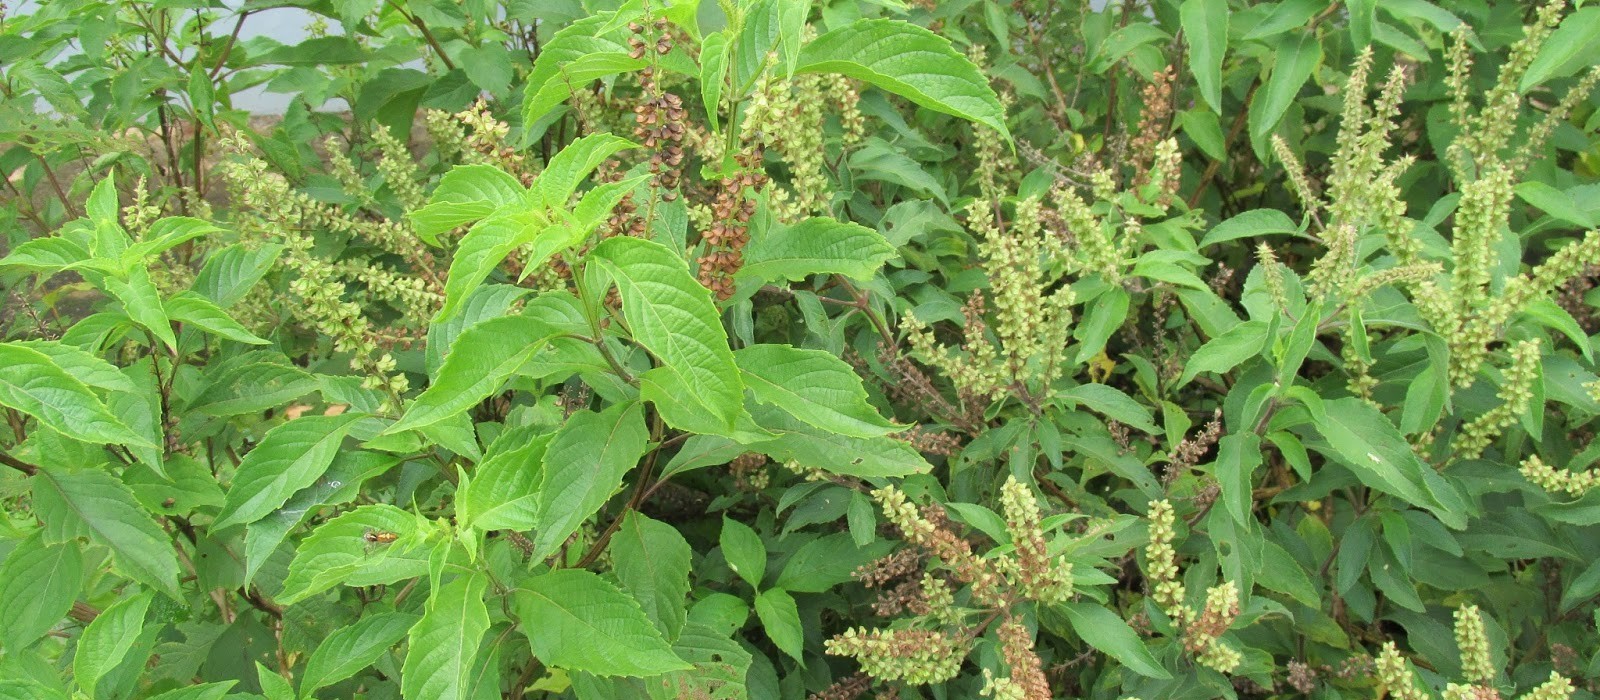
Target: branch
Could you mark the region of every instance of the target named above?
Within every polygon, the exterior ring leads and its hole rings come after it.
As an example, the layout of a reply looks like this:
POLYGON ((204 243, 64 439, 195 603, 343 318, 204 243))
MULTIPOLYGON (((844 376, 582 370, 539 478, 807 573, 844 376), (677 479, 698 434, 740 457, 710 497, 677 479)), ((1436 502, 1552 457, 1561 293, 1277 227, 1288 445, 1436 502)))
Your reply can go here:
POLYGON ((0 452, 0 463, 18 470, 29 476, 34 476, 41 470, 38 466, 15 458, 4 452, 0 452))

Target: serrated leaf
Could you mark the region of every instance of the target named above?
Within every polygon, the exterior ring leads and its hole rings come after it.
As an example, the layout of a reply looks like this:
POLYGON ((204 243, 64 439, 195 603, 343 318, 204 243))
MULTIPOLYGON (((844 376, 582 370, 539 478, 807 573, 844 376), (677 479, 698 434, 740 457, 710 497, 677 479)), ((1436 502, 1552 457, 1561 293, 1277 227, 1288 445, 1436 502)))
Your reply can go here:
POLYGON ((883 418, 867 401, 867 395, 860 378, 851 367, 837 356, 821 350, 799 349, 786 345, 761 344, 742 349, 735 353, 735 359, 741 369, 746 385, 760 402, 776 406, 815 427, 843 435, 866 438, 882 436, 901 429, 883 418))
POLYGON ((678 375, 686 389, 693 392, 718 421, 731 428, 742 409, 743 386, 710 292, 692 277, 684 260, 659 243, 631 237, 613 237, 596 246, 590 255, 607 266, 621 291, 623 310, 635 341, 651 352, 669 370, 678 375))
POLYGON ((470 484, 465 487, 458 501, 459 516, 463 525, 487 531, 500 529, 527 530, 538 525, 540 483, 543 477, 542 463, 552 435, 540 433, 536 428, 523 427, 509 430, 497 439, 473 472, 470 484))
POLYGON ((44 425, 60 433, 93 443, 106 443, 155 447, 147 439, 139 435, 115 417, 101 400, 82 382, 40 350, 18 343, 0 343, 0 404, 34 417, 44 425))
POLYGON ((870 281, 885 262, 897 254, 880 232, 857 224, 838 221, 827 217, 811 217, 793 225, 774 228, 751 242, 744 250, 744 264, 739 275, 769 282, 785 280, 800 281, 817 274, 840 274, 861 281, 870 281))
POLYGON ((9 652, 19 652, 47 633, 68 613, 81 587, 83 568, 82 557, 77 545, 45 544, 41 533, 36 533, 16 545, 0 565, 0 642, 9 652))
POLYGON ((1222 65, 1227 49, 1229 10, 1227 0, 1185 0, 1180 9, 1180 19, 1189 48, 1189 63, 1200 93, 1214 114, 1222 114, 1221 100, 1222 65))
POLYGON ((37 513, 45 523, 45 538, 52 543, 66 542, 77 537, 87 537, 96 543, 111 549, 118 569, 135 579, 178 600, 182 599, 178 586, 178 562, 169 537, 138 504, 131 490, 109 473, 95 469, 68 471, 44 468, 33 479, 33 496, 37 513))
POLYGON ((428 601, 424 615, 410 630, 408 648, 402 669, 401 692, 403 697, 436 700, 463 700, 470 697, 470 671, 490 623, 485 601, 489 578, 480 571, 456 577, 435 591, 428 601))
POLYGON ((544 455, 539 497, 539 523, 534 539, 534 559, 541 559, 553 553, 621 487, 623 478, 638 462, 648 447, 649 432, 644 422, 642 404, 631 402, 613 406, 602 412, 582 411, 576 413, 557 431, 544 455))
POLYGON ((222 700, 238 682, 233 680, 222 681, 188 686, 165 692, 151 697, 150 700, 222 700))
POLYGON ((514 603, 519 617, 524 620, 537 620, 539 624, 522 626, 535 657, 549 666, 603 676, 647 677, 692 667, 676 656, 636 601, 596 574, 585 570, 563 569, 527 578, 514 592, 514 603))
POLYGON ((673 672, 648 685, 652 698, 659 700, 679 700, 683 698, 703 698, 707 700, 741 700, 749 697, 746 681, 753 656, 738 642, 703 625, 689 624, 673 645, 674 654, 694 665, 693 670, 673 672))
POLYGON ((500 389, 507 380, 558 332, 548 324, 532 316, 510 316, 488 319, 468 328, 456 339, 433 381, 426 390, 410 403, 401 419, 386 429, 383 434, 388 435, 432 425, 462 413, 500 389))
POLYGON ((27 341, 13 341, 7 344, 34 350, 44 354, 55 364, 87 386, 103 389, 110 393, 132 393, 140 391, 139 386, 118 368, 99 356, 74 346, 55 341, 31 340, 27 341))
POLYGON ((639 602, 643 610, 668 641, 678 640, 686 620, 691 566, 693 553, 689 544, 677 528, 650 518, 636 511, 629 511, 613 538, 609 549, 614 572, 623 588, 639 602))
POLYGON ((83 631, 73 658, 73 675, 80 689, 90 698, 100 697, 96 693, 98 681, 122 662, 144 629, 146 613, 153 597, 151 592, 144 591, 121 600, 102 611, 83 631))
POLYGON ((1421 461, 1408 442, 1386 416, 1359 398, 1347 397, 1308 405, 1314 423, 1342 464, 1346 465, 1364 484, 1398 497, 1414 505, 1431 510, 1447 522, 1461 518, 1459 513, 1453 518, 1446 518, 1446 509, 1439 501, 1426 475, 1434 470, 1421 461))
POLYGON ((1074 630, 1089 645, 1111 656, 1131 671, 1150 678, 1167 679, 1172 677, 1148 649, 1135 631, 1116 613, 1097 603, 1069 601, 1056 607, 1066 615, 1074 630))
POLYGON ((224 231, 208 221, 189 217, 176 216, 159 219, 151 224, 140 240, 129 247, 123 254, 124 263, 129 266, 143 264, 147 260, 183 243, 201 237, 224 231))
POLYGON ((255 335, 206 298, 192 292, 183 292, 165 301, 165 312, 172 321, 193 325, 221 338, 249 344, 264 345, 270 342, 255 335))
POLYGON ((1154 423, 1150 410, 1116 388, 1103 384, 1090 383, 1072 387, 1059 393, 1063 398, 1067 398, 1107 417, 1152 435, 1162 433, 1154 423))
POLYGON ((210 253, 191 287, 193 291, 202 295, 220 307, 230 307, 240 300, 269 272, 280 256, 284 246, 276 244, 267 244, 254 248, 248 248, 240 243, 210 253))
POLYGON ((1009 139, 1004 110, 987 80, 973 63, 952 48, 949 41, 923 28, 903 21, 883 19, 862 19, 846 23, 814 39, 803 48, 794 69, 795 73, 838 73, 864 81, 929 109, 987 125, 1009 139))
MULTIPOLYGON (((839 585, 852 581, 856 569, 888 554, 894 545, 888 540, 881 539, 864 546, 855 542, 850 533, 836 532, 810 541, 803 545, 788 558, 774 585, 787 591, 818 593, 828 591, 839 585)), ((852 507, 857 500, 852 496, 852 507)))
MULTIPOLYGON (((342 504, 354 498, 365 481, 385 472, 399 462, 401 458, 370 451, 358 450, 339 452, 331 465, 312 485, 295 493, 276 511, 249 525, 245 536, 244 557, 244 583, 248 586, 268 558, 275 552, 290 530, 314 513, 322 506, 342 504)), ((220 489, 216 500, 222 501, 220 489)))
POLYGON ((767 634, 778 648, 793 659, 801 662, 804 648, 804 631, 794 599, 788 592, 780 588, 773 588, 761 592, 755 599, 755 610, 767 634))
POLYGON ((267 432, 260 443, 245 455, 234 475, 223 506, 211 528, 214 533, 235 525, 255 522, 280 507, 296 492, 313 484, 329 467, 354 421, 363 416, 357 413, 348 412, 337 416, 307 416, 288 421, 267 432))

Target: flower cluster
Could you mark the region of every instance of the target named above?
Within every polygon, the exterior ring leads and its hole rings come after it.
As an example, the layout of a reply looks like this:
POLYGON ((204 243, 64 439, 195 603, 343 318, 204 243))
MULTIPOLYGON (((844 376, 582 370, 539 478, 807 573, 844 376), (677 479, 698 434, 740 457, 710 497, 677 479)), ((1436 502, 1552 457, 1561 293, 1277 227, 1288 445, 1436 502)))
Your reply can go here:
POLYGON ((1394 642, 1385 642, 1376 661, 1376 671, 1380 682, 1388 695, 1396 700, 1429 700, 1429 695, 1416 685, 1411 666, 1400 654, 1394 642))
POLYGON ((1146 561, 1144 574, 1152 596, 1164 613, 1177 622, 1184 622, 1193 612, 1185 606, 1186 590, 1180 579, 1173 542, 1175 535, 1175 512, 1169 500, 1151 502, 1147 517, 1149 530, 1149 543, 1146 549, 1146 561))
POLYGON ((757 150, 743 152, 735 157, 741 171, 721 179, 711 210, 712 219, 710 225, 704 228, 701 235, 705 246, 699 261, 699 281, 721 300, 729 299, 735 291, 733 277, 743 265, 742 250, 749 240, 749 222, 756 212, 757 203, 753 195, 767 184, 767 178, 760 166, 761 153, 757 150))
POLYGON ((851 628, 827 641, 824 648, 831 654, 855 658, 865 673, 880 680, 922 684, 940 683, 954 677, 959 671, 967 652, 965 640, 954 634, 940 630, 851 628))
POLYGON ((1001 700, 1050 700, 1052 693, 1042 668, 1042 663, 1034 650, 1032 634, 1024 624, 1015 618, 1008 618, 1000 627, 997 633, 1001 655, 1008 669, 1008 676, 997 677, 988 669, 984 670, 985 686, 981 692, 983 696, 1001 700))
POLYGON ((1532 402, 1534 385, 1539 378, 1540 366, 1539 340, 1527 340, 1519 343, 1511 349, 1511 365, 1506 369, 1499 391, 1500 404, 1463 426, 1460 437, 1453 444, 1458 459, 1476 459, 1507 428, 1516 423, 1519 417, 1528 411, 1532 402))
MULTIPOLYGON (((668 201, 676 200, 685 155, 683 141, 687 132, 686 121, 687 114, 683 101, 678 95, 665 92, 658 81, 659 67, 651 64, 640 71, 639 80, 643 93, 641 100, 634 108, 635 125, 634 132, 636 139, 653 152, 649 162, 652 187, 660 190, 662 199, 668 201)), ((674 44, 669 23, 665 18, 657 17, 650 26, 654 33, 653 38, 646 33, 647 27, 639 22, 630 23, 630 57, 637 59, 649 54, 654 62, 655 58, 670 53, 674 44)))
POLYGON ((1028 486, 1010 476, 1001 488, 1001 504, 1007 528, 1012 537, 1014 557, 1002 558, 999 563, 1026 598, 1044 603, 1058 603, 1068 601, 1073 594, 1072 564, 1063 560, 1053 560, 1047 550, 1047 543, 1040 525, 1040 512, 1033 493, 1028 486))
POLYGON ((1520 473, 1529 481, 1549 492, 1566 494, 1574 497, 1581 496, 1600 485, 1600 471, 1588 470, 1577 472, 1548 465, 1538 455, 1531 455, 1520 464, 1520 473))
POLYGON ((1226 581, 1208 589, 1204 608, 1190 624, 1186 625, 1183 643, 1186 650, 1193 654, 1198 662, 1223 673, 1231 672, 1242 660, 1239 652, 1221 641, 1221 637, 1232 625, 1240 613, 1238 588, 1233 581, 1226 581))

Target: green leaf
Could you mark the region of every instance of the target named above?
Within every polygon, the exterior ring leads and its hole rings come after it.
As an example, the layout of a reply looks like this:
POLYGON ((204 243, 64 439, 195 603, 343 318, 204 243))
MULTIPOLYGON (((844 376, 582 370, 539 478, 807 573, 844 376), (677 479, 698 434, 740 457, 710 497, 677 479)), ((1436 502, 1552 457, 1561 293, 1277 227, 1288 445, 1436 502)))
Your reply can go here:
POLYGON ((539 560, 553 553, 621 487, 623 478, 636 465, 647 449, 650 434, 644 422, 642 403, 630 402, 615 405, 602 412, 582 411, 574 414, 556 433, 544 455, 539 497, 539 524, 534 539, 534 559, 539 560))
POLYGON ((639 145, 627 139, 608 133, 598 133, 577 139, 557 153, 535 180, 531 191, 535 202, 556 210, 563 210, 579 186, 591 173, 608 159, 621 151, 639 148, 639 145))
POLYGON ((151 592, 145 591, 122 599, 104 610, 85 628, 79 640, 73 660, 73 674, 78 687, 90 698, 98 698, 97 683, 123 661, 144 629, 146 613, 153 597, 151 592))
MULTIPOLYGON (((829 591, 835 587, 852 581, 856 569, 888 554, 893 545, 889 540, 881 539, 864 546, 857 544, 850 533, 837 532, 809 541, 789 556, 774 585, 787 591, 818 593, 829 591)), ((852 496, 852 507, 859 500, 852 496)), ((867 501, 863 496, 860 501, 867 501)))
POLYGON ((1365 401, 1355 397, 1347 397, 1308 405, 1315 425, 1341 463, 1345 465, 1366 485, 1432 511, 1444 522, 1460 521, 1461 513, 1446 519, 1446 510, 1435 495, 1425 473, 1432 473, 1432 468, 1422 462, 1409 443, 1389 419, 1365 401))
POLYGON ((281 45, 261 55, 256 61, 262 64, 273 64, 295 66, 307 66, 367 63, 372 57, 369 52, 351 36, 325 36, 310 38, 293 45, 281 45))
POLYGON ((1268 324, 1264 321, 1255 320, 1239 324, 1220 336, 1215 337, 1203 345, 1192 354, 1187 362, 1179 384, 1185 384, 1201 372, 1225 373, 1245 361, 1260 354, 1267 341, 1268 324))
MULTIPOLYGON (((290 530, 325 506, 342 504, 355 498, 363 483, 387 471, 401 461, 399 457, 363 450, 341 451, 326 471, 310 486, 297 492, 286 501, 282 507, 248 526, 244 548, 245 584, 252 582, 264 563, 274 554, 290 530)), ((223 497, 218 488, 217 502, 221 502, 223 497)), ((209 478, 209 470, 203 474, 209 478)))
POLYGON ((768 635, 779 649, 795 660, 801 661, 804 647, 804 631, 796 604, 792 596, 782 588, 773 588, 762 592, 755 598, 755 607, 757 615, 768 635))
POLYGON ((753 656, 739 642, 701 624, 689 624, 673 645, 674 654, 694 665, 693 670, 672 672, 647 685, 654 700, 679 700, 683 698, 705 698, 713 700, 734 700, 750 697, 746 683, 753 656))
POLYGON ((82 555, 76 545, 46 544, 41 533, 36 533, 17 544, 0 566, 0 644, 11 653, 18 653, 48 632, 68 613, 81 588, 83 571, 82 555))
POLYGON ((464 302, 510 253, 540 238, 549 238, 541 248, 542 256, 529 256, 523 261, 529 268, 539 265, 560 246, 554 244, 567 241, 564 229, 550 226, 539 213, 502 210, 478 222, 462 237, 452 259, 445 285, 445 302, 433 319, 435 324, 450 319, 464 302))
POLYGON ((0 343, 0 404, 29 415, 55 431, 89 442, 155 447, 152 443, 123 424, 85 384, 38 349, 18 343, 0 343))
POLYGON ((686 622, 688 593, 691 589, 690 576, 693 553, 689 544, 676 527, 647 517, 636 511, 629 511, 611 541, 610 552, 613 570, 622 586, 641 606, 643 610, 668 641, 677 640, 686 622))
POLYGON ((413 554, 410 540, 417 533, 416 516, 388 504, 371 504, 354 509, 322 524, 300 543, 277 598, 278 604, 289 605, 339 584, 355 586, 380 584, 419 576, 427 572, 427 560, 413 554), (365 536, 372 532, 392 533, 398 538, 394 543, 369 545, 365 536))
POLYGON ((1056 607, 1064 613, 1079 636, 1091 646, 1111 656, 1131 671, 1150 678, 1169 679, 1171 675, 1151 653, 1134 630, 1116 613, 1097 603, 1068 601, 1056 607))
POLYGON ((1131 296, 1120 286, 1114 286, 1088 303, 1083 321, 1074 328, 1074 335, 1082 344, 1075 360, 1077 364, 1085 363, 1104 350, 1111 335, 1121 328, 1127 318, 1131 296))
MULTIPOLYGON (((1530 181, 1517 184, 1514 188, 1517 197, 1555 218, 1581 228, 1588 229, 1596 226, 1594 218, 1585 211, 1583 205, 1569 193, 1555 188, 1542 182, 1530 181)), ((1600 8, 1589 8, 1599 15, 1600 8)), ((1595 18, 1600 21, 1600 15, 1595 18)))
POLYGON ((528 192, 515 177, 494 166, 481 164, 456 165, 444 174, 429 198, 427 205, 411 213, 410 218, 419 237, 433 245, 439 245, 438 235, 487 217, 498 210, 521 203, 528 192))
POLYGON ((849 365, 835 355, 821 350, 797 349, 787 345, 761 344, 742 349, 734 354, 747 386, 759 402, 776 406, 815 427, 843 435, 866 438, 882 436, 901 429, 883 418, 867 401, 867 395, 860 378, 849 365))
POLYGON ((165 312, 172 321, 194 325, 217 337, 244 343, 264 346, 270 342, 255 335, 206 298, 195 293, 186 291, 178 294, 167 300, 165 304, 165 312))
POLYGON ((623 310, 634 339, 659 359, 664 368, 677 375, 684 387, 705 404, 717 421, 731 428, 742 411, 743 386, 710 292, 692 277, 684 260, 659 243, 631 237, 613 237, 596 246, 590 255, 607 266, 621 291, 623 310))
POLYGON ((890 477, 929 472, 933 468, 919 453, 906 442, 887 437, 859 438, 816 429, 776 409, 768 408, 757 413, 759 427, 775 434, 775 438, 750 444, 751 449, 762 452, 780 461, 794 460, 806 468, 822 469, 831 473, 864 478, 890 477))
POLYGON ((1153 435, 1161 434, 1161 430, 1154 424, 1152 415, 1148 409, 1118 389, 1104 384, 1091 383, 1079 385, 1060 392, 1060 396, 1087 407, 1112 419, 1153 435))
POLYGON ((56 341, 31 340, 27 341, 11 341, 8 345, 23 347, 43 353, 56 365, 87 386, 105 390, 113 396, 118 393, 135 393, 140 391, 139 386, 118 368, 100 357, 77 347, 56 341))
POLYGON ((508 430, 498 438, 472 473, 472 480, 464 489, 458 501, 458 515, 463 525, 485 530, 528 530, 538 525, 539 489, 543 474, 541 465, 552 436, 541 433, 535 428, 522 427, 508 430))
POLYGON ((1313 33, 1295 33, 1282 34, 1273 49, 1274 63, 1271 75, 1264 88, 1249 107, 1249 129, 1253 141, 1260 141, 1274 130, 1322 59, 1322 46, 1319 38, 1313 33))
POLYGON ((515 609, 521 619, 539 622, 521 627, 529 640, 534 656, 549 666, 603 676, 647 677, 692 668, 675 654, 636 601, 596 574, 585 570, 563 569, 527 578, 514 592, 515 609))
POLYGON ((142 239, 129 247, 122 256, 125 265, 130 266, 146 264, 146 261, 180 244, 200 237, 222 232, 222 229, 205 220, 188 217, 175 217, 162 218, 150 224, 142 239))
POLYGON ((365 616, 352 625, 336 629, 323 640, 311 655, 302 676, 300 697, 310 698, 315 690, 348 678, 377 661, 383 654, 400 641, 419 619, 417 615, 400 612, 391 612, 365 616))
POLYGON ((279 258, 284 246, 276 244, 268 244, 253 248, 247 248, 242 244, 236 244, 210 253, 191 288, 220 307, 231 307, 245 296, 267 274, 279 258))
POLYGON ((46 541, 59 544, 83 536, 112 550, 117 567, 132 578, 177 600, 182 599, 178 586, 178 562, 169 537, 138 504, 131 490, 109 473, 94 468, 72 471, 43 468, 33 479, 33 495, 36 512, 45 524, 46 541))
POLYGON ((722 525, 720 544, 724 558, 732 570, 752 587, 758 589, 765 572, 767 557, 766 548, 758 534, 748 526, 724 515, 722 525))
POLYGON ((408 649, 402 669, 401 692, 404 697, 443 700, 462 700, 470 696, 471 680, 469 674, 489 625, 486 597, 488 577, 480 571, 454 577, 430 596, 424 615, 410 630, 408 649))
POLYGON ((1222 78, 1221 68, 1227 51, 1229 12, 1227 0, 1185 0, 1180 9, 1180 17, 1185 37, 1189 45, 1189 63, 1201 95, 1214 113, 1222 114, 1221 82, 1222 78))
POLYGON ((237 525, 255 522, 281 506, 294 493, 314 483, 328 469, 355 420, 363 416, 358 413, 348 412, 337 416, 306 416, 286 422, 268 431, 259 444, 245 455, 236 471, 223 506, 211 528, 215 532, 237 525))
POLYGON ((571 87, 585 85, 600 78, 641 69, 648 64, 646 60, 630 58, 628 46, 620 40, 616 13, 603 12, 575 21, 559 31, 542 47, 531 71, 527 76, 523 118, 524 125, 534 124, 571 97, 571 87))
POLYGON ((840 274, 863 282, 870 281, 886 261, 895 257, 896 252, 880 232, 857 224, 842 222, 826 217, 812 217, 792 225, 770 229, 766 234, 755 238, 744 250, 744 264, 739 274, 766 282, 801 281, 816 274, 840 274))
POLYGON ((1255 432, 1242 432, 1224 436, 1219 442, 1214 475, 1220 487, 1220 497, 1235 522, 1243 524, 1250 519, 1253 508, 1253 470, 1261 464, 1260 438, 1255 432))
POLYGON ((863 19, 849 22, 812 40, 801 52, 795 69, 796 73, 837 73, 861 80, 932 110, 988 125, 1009 139, 1004 110, 980 70, 950 45, 949 41, 921 27, 901 21, 884 19, 863 19))
POLYGON ((1566 77, 1590 68, 1600 59, 1600 7, 1583 7, 1568 15, 1547 39, 1519 82, 1519 91, 1525 93, 1534 87, 1552 79, 1566 77))
POLYGON ((222 700, 238 682, 234 680, 230 680, 187 686, 165 692, 151 697, 150 700, 222 700))
POLYGON ((152 281, 145 267, 134 267, 125 280, 107 276, 104 282, 105 289, 122 303, 126 313, 135 323, 149 331, 170 349, 176 349, 176 340, 159 292, 152 281))
POLYGON ((469 327, 455 340, 431 385, 411 402, 402 418, 381 433, 388 435, 433 425, 467 411, 501 388, 507 380, 557 333, 548 323, 530 316, 509 316, 490 319, 469 327))
POLYGON ((1247 237, 1286 234, 1296 234, 1299 228, 1284 212, 1274 209, 1257 209, 1244 212, 1228 219, 1210 230, 1198 244, 1202 248, 1219 243, 1247 237))
POLYGON ((726 33, 719 31, 708 35, 702 40, 700 50, 701 71, 699 76, 701 89, 702 103, 706 109, 708 129, 715 134, 719 129, 719 111, 722 95, 727 78, 729 44, 726 33))

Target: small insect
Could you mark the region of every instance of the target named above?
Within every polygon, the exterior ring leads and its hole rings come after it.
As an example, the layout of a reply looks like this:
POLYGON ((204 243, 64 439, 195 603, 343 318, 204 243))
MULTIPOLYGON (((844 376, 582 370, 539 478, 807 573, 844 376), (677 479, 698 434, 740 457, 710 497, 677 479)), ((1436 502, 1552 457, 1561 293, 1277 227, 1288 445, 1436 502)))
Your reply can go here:
POLYGON ((386 544, 394 542, 398 539, 398 534, 392 532, 372 530, 369 530, 364 533, 363 538, 368 544, 386 544))

